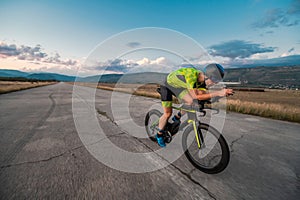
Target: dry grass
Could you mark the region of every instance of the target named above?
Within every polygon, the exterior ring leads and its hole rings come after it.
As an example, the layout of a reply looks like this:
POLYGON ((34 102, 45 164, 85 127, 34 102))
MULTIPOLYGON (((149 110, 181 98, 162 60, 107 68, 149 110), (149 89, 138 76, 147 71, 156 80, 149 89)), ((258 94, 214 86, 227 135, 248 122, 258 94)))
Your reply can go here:
POLYGON ((277 103, 260 103, 245 101, 228 99, 227 102, 227 109, 231 111, 237 112, 245 114, 250 114, 265 117, 276 119, 289 121, 296 122, 300 122, 300 108, 293 105, 284 105, 277 103))
POLYGON ((156 91, 158 85, 154 84, 140 85, 142 84, 122 84, 118 85, 110 84, 99 84, 97 88, 107 90, 122 92, 142 96, 154 98, 160 98, 160 96, 156 91))
POLYGON ((292 105, 297 107, 300 108, 300 100, 299 102, 300 96, 300 91, 290 90, 265 90, 265 92, 254 92, 240 91, 236 91, 235 94, 231 97, 228 99, 237 100, 257 103, 276 104, 280 104, 286 106, 292 105))
MULTIPOLYGON (((235 95, 227 98, 227 110, 241 113, 254 115, 276 119, 289 121, 296 122, 300 123, 300 91, 276 90, 267 90, 264 92, 238 91, 236 91, 235 95)), ((145 85, 129 84, 121 84, 117 85, 113 84, 99 84, 98 87, 100 89, 123 92, 138 95, 155 98, 160 98, 160 95, 155 91, 158 85, 154 84, 145 85)), ((89 84, 82 84, 87 86, 89 84)))
POLYGON ((267 90, 264 92, 245 92, 237 91, 234 96, 228 98, 227 103, 227 109, 231 111, 247 114, 250 114, 265 117, 276 119, 289 121, 296 122, 300 123, 300 91, 282 90, 267 90))
POLYGON ((0 81, 0 94, 2 94, 17 91, 32 88, 53 84, 57 82, 28 82, 10 81, 0 81))

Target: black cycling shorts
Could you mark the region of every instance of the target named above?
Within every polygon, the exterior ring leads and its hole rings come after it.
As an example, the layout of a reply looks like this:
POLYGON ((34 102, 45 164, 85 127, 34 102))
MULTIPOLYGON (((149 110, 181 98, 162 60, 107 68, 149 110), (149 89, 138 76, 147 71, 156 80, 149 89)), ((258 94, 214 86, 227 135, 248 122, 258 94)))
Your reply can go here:
POLYGON ((166 86, 162 85, 160 86, 161 98, 162 101, 172 101, 172 95, 176 96, 176 97, 184 90, 186 89, 184 88, 175 88, 167 84, 166 86))

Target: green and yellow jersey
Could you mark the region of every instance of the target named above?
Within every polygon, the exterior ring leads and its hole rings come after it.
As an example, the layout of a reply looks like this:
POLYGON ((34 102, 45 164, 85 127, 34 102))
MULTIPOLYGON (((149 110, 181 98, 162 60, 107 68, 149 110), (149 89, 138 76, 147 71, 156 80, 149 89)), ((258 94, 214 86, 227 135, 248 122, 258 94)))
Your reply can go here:
POLYGON ((170 73, 167 78, 167 83, 173 87, 176 88, 180 88, 191 89, 195 88, 195 84, 197 84, 198 76, 198 75, 202 72, 194 68, 183 68, 179 69, 170 73))

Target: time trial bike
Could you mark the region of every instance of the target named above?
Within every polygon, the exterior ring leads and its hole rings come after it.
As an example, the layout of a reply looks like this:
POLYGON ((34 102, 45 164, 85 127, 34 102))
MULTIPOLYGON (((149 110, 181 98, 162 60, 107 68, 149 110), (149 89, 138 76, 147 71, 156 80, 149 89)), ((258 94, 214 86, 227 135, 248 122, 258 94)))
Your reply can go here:
MULTIPOLYGON (((165 132, 163 135, 166 143, 170 143, 172 141, 172 137, 180 130, 184 130, 182 138, 182 143, 183 149, 188 160, 199 170, 209 174, 214 174, 219 173, 225 169, 229 163, 230 157, 230 153, 228 145, 222 134, 215 128, 205 123, 201 122, 200 118, 206 116, 206 110, 209 109, 219 112, 219 110, 207 105, 213 103, 210 101, 197 101, 191 106, 183 105, 171 107, 176 110, 185 111, 188 119, 182 122, 178 121, 171 123, 168 122, 165 128, 165 132)), ((156 109, 151 109, 146 115, 145 120, 145 124, 147 135, 152 141, 156 142, 155 136, 159 129, 158 126, 159 120, 163 113, 156 109)))

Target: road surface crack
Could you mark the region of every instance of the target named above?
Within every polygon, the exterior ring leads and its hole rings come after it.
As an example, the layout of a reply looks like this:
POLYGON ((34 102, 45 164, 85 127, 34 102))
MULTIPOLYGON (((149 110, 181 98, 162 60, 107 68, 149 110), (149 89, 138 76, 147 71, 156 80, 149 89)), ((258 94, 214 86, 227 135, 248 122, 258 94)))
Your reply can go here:
POLYGON ((90 146, 98 143, 110 138, 119 136, 125 134, 127 134, 123 132, 108 136, 97 141, 89 144, 87 145, 81 145, 65 151, 59 154, 52 156, 48 158, 38 160, 22 162, 18 163, 14 163, 1 166, 0 165, 0 169, 3 169, 11 167, 18 166, 26 164, 34 164, 42 162, 47 162, 54 159, 64 156, 65 154, 72 153, 74 151, 83 147, 90 146))
POLYGON ((99 109, 97 109, 98 114, 110 121, 115 125, 118 126, 118 125, 114 120, 113 118, 109 117, 110 116, 106 113, 108 112, 102 111, 99 109))
MULTIPOLYGON (((132 137, 142 144, 149 150, 156 154, 159 157, 164 160, 164 161, 169 163, 169 165, 170 165, 183 175, 189 180, 193 182, 195 184, 200 187, 205 191, 206 191, 209 196, 213 199, 217 200, 217 199, 212 192, 211 192, 199 182, 193 178, 192 178, 191 174, 196 170, 195 168, 191 170, 191 171, 187 173, 182 170, 178 167, 172 163, 168 162, 168 160, 167 160, 163 157, 158 154, 149 146, 140 139, 136 137, 132 136, 130 137, 132 137)), ((130 135, 129 133, 128 135, 130 135)))
POLYGON ((242 134, 240 137, 234 140, 230 143, 230 152, 233 153, 234 152, 234 148, 233 148, 235 143, 236 143, 242 139, 246 134, 242 134))
POLYGON ((191 174, 196 170, 195 168, 193 169, 188 173, 185 172, 178 167, 172 163, 169 164, 174 167, 176 169, 182 174, 186 177, 191 181, 206 191, 210 197, 216 200, 217 200, 217 199, 212 192, 211 192, 199 182, 193 178, 192 178, 191 174))
MULTIPOLYGON (((216 200, 217 199, 212 192, 211 192, 199 182, 193 178, 192 177, 191 175, 195 169, 192 170, 188 173, 185 172, 178 167, 172 163, 170 163, 164 158, 158 154, 153 151, 153 149, 151 149, 151 147, 146 144, 140 139, 131 135, 125 131, 123 129, 123 134, 126 134, 132 137, 138 141, 139 143, 143 144, 146 148, 154 153, 162 159, 166 161, 167 162, 179 172, 183 175, 189 180, 193 182, 195 184, 202 188, 203 190, 207 192, 207 193, 211 198, 216 200)), ((97 110, 98 114, 104 117, 110 121, 115 125, 118 127, 119 127, 117 123, 107 115, 107 113, 98 109, 97 110)), ((105 139, 105 138, 101 140, 97 142, 99 142, 105 139)))
MULTIPOLYGON (((51 102, 51 106, 50 107, 47 111, 45 115, 46 116, 41 117, 41 119, 32 129, 29 133, 25 134, 23 138, 22 137, 18 143, 17 143, 15 148, 10 152, 9 152, 7 157, 5 158, 3 162, 6 163, 13 161, 16 156, 24 147, 30 140, 35 134, 37 132, 37 128, 42 126, 49 117, 53 112, 56 106, 56 103, 53 97, 52 98, 53 94, 52 92, 48 97, 49 98, 51 102)), ((2 168, 1 166, 0 170, 2 168)))
POLYGON ((52 156, 48 158, 38 160, 22 162, 18 163, 14 163, 1 166, 0 169, 3 169, 11 167, 18 166, 26 164, 34 164, 42 162, 47 162, 56 158, 62 157, 64 155, 68 153, 72 153, 73 151, 83 147, 83 145, 79 145, 81 146, 78 146, 74 148, 68 150, 56 155, 52 156))

